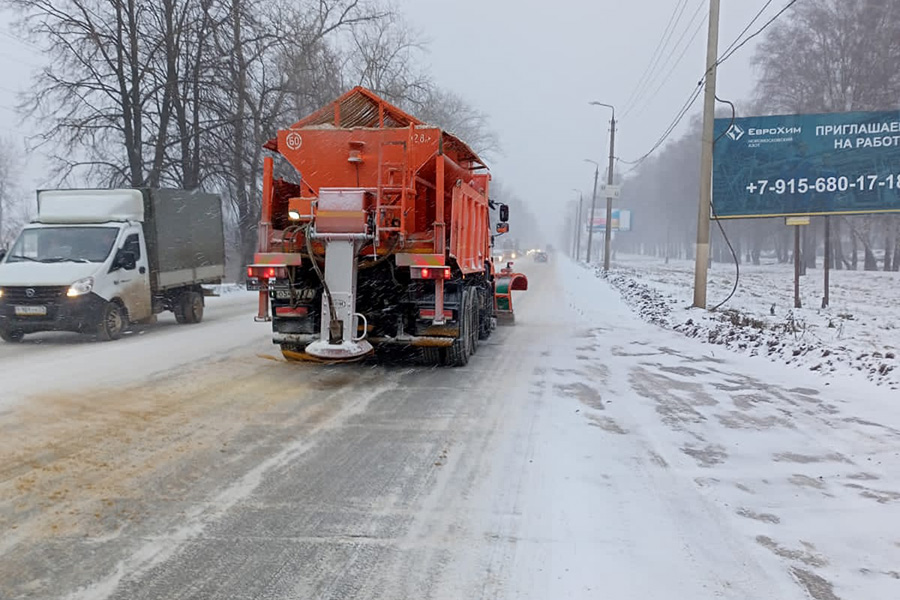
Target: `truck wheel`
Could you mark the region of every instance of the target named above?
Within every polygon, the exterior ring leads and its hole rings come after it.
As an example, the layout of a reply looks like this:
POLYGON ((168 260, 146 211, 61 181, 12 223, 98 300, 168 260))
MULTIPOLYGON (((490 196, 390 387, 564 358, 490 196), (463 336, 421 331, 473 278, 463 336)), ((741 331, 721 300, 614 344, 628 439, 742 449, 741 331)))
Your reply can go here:
POLYGON ((477 351, 479 336, 480 316, 479 295, 477 289, 470 289, 466 291, 469 316, 469 329, 468 333, 470 342, 470 355, 475 355, 477 351))
POLYGON ((103 308, 97 330, 97 336, 102 341, 110 341, 118 339, 123 335, 127 320, 124 309, 119 305, 113 302, 109 302, 103 308))
POLYGON ((6 342, 11 343, 17 343, 21 342, 24 338, 24 331, 17 329, 0 329, 0 339, 6 342))
POLYGON ((424 363, 428 365, 441 365, 443 361, 442 352, 443 348, 437 347, 422 347, 422 358, 424 363))
POLYGON ((470 295, 464 291, 462 301, 460 304, 460 312, 458 319, 460 326, 459 336, 454 340, 453 344, 445 349, 445 365, 458 367, 467 365, 470 357, 471 349, 471 304, 470 295))
POLYGON ((181 294, 178 298, 173 310, 177 322, 181 324, 189 324, 201 322, 204 314, 204 307, 202 295, 194 291, 189 291, 181 294))
POLYGON ((492 298, 489 293, 482 291, 479 298, 478 337, 479 340, 485 340, 489 338, 492 332, 491 322, 492 310, 492 298))

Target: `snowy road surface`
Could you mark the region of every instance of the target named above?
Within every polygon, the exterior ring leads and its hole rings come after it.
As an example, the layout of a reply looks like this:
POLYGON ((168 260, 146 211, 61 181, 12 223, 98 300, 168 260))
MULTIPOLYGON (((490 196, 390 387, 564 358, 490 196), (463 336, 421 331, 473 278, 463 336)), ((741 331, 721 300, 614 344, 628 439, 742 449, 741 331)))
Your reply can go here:
POLYGON ((900 399, 860 378, 824 383, 817 376, 699 343, 638 320, 607 285, 561 257, 553 264, 528 266, 533 288, 519 299, 518 326, 500 329, 463 369, 437 369, 405 364, 324 366, 288 364, 274 359, 267 326, 253 323, 254 299, 237 293, 211 304, 204 324, 184 328, 165 322, 115 343, 97 344, 70 335, 43 336, 0 350, 0 598, 137 599, 555 599, 559 598, 861 600, 900 598, 900 399))

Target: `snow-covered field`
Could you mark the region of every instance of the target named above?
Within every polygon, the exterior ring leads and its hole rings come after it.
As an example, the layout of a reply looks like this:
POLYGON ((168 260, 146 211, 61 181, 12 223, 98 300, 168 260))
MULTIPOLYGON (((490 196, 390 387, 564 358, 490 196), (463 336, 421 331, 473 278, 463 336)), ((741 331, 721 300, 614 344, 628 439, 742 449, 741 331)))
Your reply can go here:
MULTIPOLYGON (((830 306, 822 309, 823 269, 810 269, 801 280, 802 309, 795 309, 793 303, 793 264, 741 264, 739 285, 735 296, 715 313, 691 308, 693 289, 693 261, 670 260, 632 255, 618 255, 609 274, 610 281, 645 319, 693 337, 737 351, 760 356, 826 375, 825 385, 835 375, 853 372, 892 389, 900 389, 900 350, 900 272, 831 271, 830 306)), ((709 270, 708 305, 713 307, 726 298, 732 289, 735 273, 733 264, 716 264, 709 270)))

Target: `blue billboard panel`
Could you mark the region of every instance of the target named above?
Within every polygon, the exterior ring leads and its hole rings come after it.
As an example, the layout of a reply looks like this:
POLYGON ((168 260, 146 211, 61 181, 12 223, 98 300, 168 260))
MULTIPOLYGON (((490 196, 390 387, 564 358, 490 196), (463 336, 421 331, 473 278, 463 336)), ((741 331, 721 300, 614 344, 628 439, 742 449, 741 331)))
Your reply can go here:
POLYGON ((713 173, 713 198, 715 213, 719 218, 754 217, 829 214, 850 214, 900 211, 900 111, 860 112, 716 119, 713 173))
MULTIPOLYGON (((632 225, 631 210, 614 208, 612 211, 612 231, 617 232, 630 232, 632 225)), ((593 229, 594 233, 600 233, 605 232, 606 226, 606 222, 605 209, 601 209, 599 216, 595 216, 593 223, 593 229)), ((590 231, 591 227, 585 222, 585 231, 590 231)))

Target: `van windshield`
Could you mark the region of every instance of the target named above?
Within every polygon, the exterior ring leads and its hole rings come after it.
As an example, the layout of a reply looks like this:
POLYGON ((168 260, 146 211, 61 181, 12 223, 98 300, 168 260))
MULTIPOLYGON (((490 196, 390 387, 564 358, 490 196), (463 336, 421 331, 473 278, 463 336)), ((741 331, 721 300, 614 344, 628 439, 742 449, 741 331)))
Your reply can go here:
POLYGON ((7 263, 27 261, 48 263, 55 262, 80 262, 101 263, 108 257, 119 232, 119 228, 109 227, 40 227, 42 228, 24 229, 7 256, 7 263))

